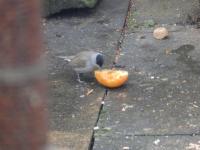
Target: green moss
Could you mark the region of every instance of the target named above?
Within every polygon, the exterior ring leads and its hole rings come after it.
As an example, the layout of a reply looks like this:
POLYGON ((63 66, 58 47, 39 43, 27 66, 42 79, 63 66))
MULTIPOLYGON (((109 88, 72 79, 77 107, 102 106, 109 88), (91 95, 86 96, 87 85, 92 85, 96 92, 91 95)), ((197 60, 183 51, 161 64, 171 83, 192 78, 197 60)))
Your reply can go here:
POLYGON ((130 13, 128 17, 128 20, 127 25, 129 30, 134 30, 134 29, 139 27, 139 25, 136 20, 136 16, 139 14, 136 12, 132 13, 130 13))
POLYGON ((95 137, 99 137, 107 135, 108 133, 112 131, 112 128, 108 127, 101 127, 100 129, 95 132, 95 137))
POLYGON ((148 19, 150 20, 145 20, 143 24, 144 27, 149 28, 156 26, 155 25, 155 21, 152 19, 148 19))
POLYGON ((142 22, 138 23, 137 19, 136 19, 139 15, 139 13, 137 12, 133 12, 129 14, 127 24, 129 31, 134 32, 136 29, 141 28, 151 28, 155 26, 156 24, 154 20, 152 19, 145 20, 142 22))
POLYGON ((90 7, 90 8, 94 7, 97 2, 97 0, 81 0, 85 6, 90 7))

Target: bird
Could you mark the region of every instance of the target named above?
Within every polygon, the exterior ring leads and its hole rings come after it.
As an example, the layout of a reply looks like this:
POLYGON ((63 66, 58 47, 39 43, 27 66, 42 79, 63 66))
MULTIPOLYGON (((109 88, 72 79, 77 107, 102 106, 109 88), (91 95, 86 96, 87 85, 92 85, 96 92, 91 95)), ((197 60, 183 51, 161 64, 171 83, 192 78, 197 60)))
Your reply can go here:
POLYGON ((70 60, 67 58, 64 59, 67 60, 68 60, 70 65, 76 73, 77 74, 77 78, 78 82, 82 83, 83 81, 80 80, 80 74, 88 73, 92 73, 92 72, 101 68, 103 68, 102 67, 104 63, 104 58, 102 53, 94 51, 83 51, 78 53, 74 56, 71 56, 70 60))

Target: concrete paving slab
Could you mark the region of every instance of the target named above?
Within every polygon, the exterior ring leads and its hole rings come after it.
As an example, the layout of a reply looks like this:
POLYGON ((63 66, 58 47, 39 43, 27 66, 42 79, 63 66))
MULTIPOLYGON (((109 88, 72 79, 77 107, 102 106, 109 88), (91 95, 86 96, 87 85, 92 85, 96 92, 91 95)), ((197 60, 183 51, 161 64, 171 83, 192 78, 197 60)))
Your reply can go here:
POLYGON ((68 63, 57 57, 60 56, 70 56, 84 50, 90 50, 101 51, 106 57, 106 66, 108 67, 114 59, 114 54, 117 42, 121 33, 117 30, 123 27, 124 20, 128 6, 128 0, 120 1, 122 0, 103 0, 96 9, 88 10, 80 10, 66 11, 49 18, 43 22, 44 28, 45 42, 46 48, 47 46, 46 54, 48 66, 49 90, 50 99, 48 103, 50 114, 50 121, 49 128, 50 126, 49 140, 51 144, 56 145, 62 149, 71 150, 84 150, 88 149, 90 144, 94 126, 97 118, 101 103, 101 99, 104 95, 105 89, 101 87, 97 84, 92 76, 85 76, 84 79, 88 84, 79 84, 76 80, 75 74, 69 66, 68 63), (90 90, 94 90, 90 95, 86 95, 90 90))
MULTIPOLYGON (((100 145, 104 145, 104 149, 111 149, 105 146, 109 139, 98 138, 102 136, 108 136, 111 142, 115 143, 115 148, 120 149, 121 146, 119 141, 125 142, 122 137, 131 136, 144 136, 142 137, 150 136, 150 139, 155 136, 168 136, 181 135, 188 140, 192 140, 191 136, 186 136, 188 135, 199 134, 200 122, 199 116, 200 112, 199 108, 200 104, 199 100, 200 94, 199 90, 200 88, 200 62, 198 58, 200 57, 200 31, 191 27, 187 27, 181 30, 183 31, 171 32, 169 38, 164 40, 158 40, 154 39, 152 33, 143 31, 138 33, 128 34, 125 39, 122 45, 122 50, 119 62, 120 65, 125 65, 130 74, 129 82, 122 88, 114 90, 110 90, 106 98, 104 107, 98 125, 100 129, 95 134, 96 139, 94 147, 99 147, 100 145)), ((144 138, 138 147, 142 147, 147 144, 144 138)), ((184 140, 183 143, 179 148, 176 147, 176 143, 171 149, 181 149, 184 144, 184 140)), ((139 144, 135 141, 132 141, 133 146, 129 148, 134 150, 134 145, 139 144)), ((166 141, 170 143, 171 139, 166 141)), ((167 149, 166 145, 163 149, 167 149)))
POLYGON ((99 143, 94 146, 94 150, 106 150, 104 149, 113 150, 198 150, 200 147, 200 145, 199 136, 195 137, 180 136, 176 136, 170 137, 172 136, 156 137, 157 136, 151 137, 152 136, 147 137, 133 136, 134 137, 129 136, 119 135, 119 137, 107 136, 101 138, 106 142, 101 145, 99 143))
POLYGON ((135 8, 132 12, 132 15, 136 20, 139 24, 143 23, 148 20, 152 19, 153 20, 157 23, 162 24, 180 24, 191 23, 197 19, 199 12, 199 0, 189 0, 191 1, 185 0, 139 0, 135 0, 133 1, 134 7, 135 8))

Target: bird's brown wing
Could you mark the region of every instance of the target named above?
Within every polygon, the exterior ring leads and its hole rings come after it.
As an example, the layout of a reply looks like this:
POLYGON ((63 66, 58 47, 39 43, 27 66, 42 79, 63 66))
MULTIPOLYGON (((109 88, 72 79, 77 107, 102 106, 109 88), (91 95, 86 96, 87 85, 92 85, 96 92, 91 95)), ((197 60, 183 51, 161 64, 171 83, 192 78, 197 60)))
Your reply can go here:
POLYGON ((82 57, 80 57, 82 58, 78 57, 74 57, 71 61, 70 63, 73 68, 85 68, 86 66, 86 61, 87 63, 86 58, 82 57))

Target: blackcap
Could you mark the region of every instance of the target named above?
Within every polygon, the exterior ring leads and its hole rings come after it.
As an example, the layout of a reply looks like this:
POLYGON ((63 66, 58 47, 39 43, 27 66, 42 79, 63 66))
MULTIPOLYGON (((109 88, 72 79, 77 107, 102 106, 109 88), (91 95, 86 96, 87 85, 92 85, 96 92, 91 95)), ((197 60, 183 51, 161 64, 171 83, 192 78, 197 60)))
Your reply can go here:
MULTIPOLYGON (((79 53, 78 52, 75 56, 71 56, 70 59, 70 60, 66 58, 64 59, 69 61, 69 63, 77 74, 78 78, 78 81, 81 82, 79 74, 86 73, 91 73, 96 70, 101 68, 103 66, 104 60, 103 55, 101 53, 93 51, 83 51, 79 53)), ((65 57, 61 57, 59 58, 63 58, 65 57)))

